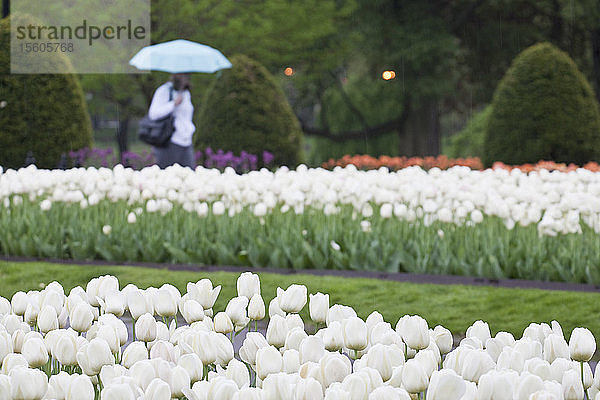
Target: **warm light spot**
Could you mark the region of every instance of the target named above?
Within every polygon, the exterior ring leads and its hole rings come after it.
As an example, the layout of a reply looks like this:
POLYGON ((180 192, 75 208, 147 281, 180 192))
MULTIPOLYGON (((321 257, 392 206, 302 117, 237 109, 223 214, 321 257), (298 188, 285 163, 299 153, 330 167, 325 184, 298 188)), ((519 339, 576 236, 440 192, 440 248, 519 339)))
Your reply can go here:
POLYGON ((394 79, 396 75, 394 71, 392 70, 387 70, 382 73, 382 78, 385 80, 389 80, 394 79))
POLYGON ((292 76, 294 73, 294 71, 292 67, 286 67, 284 71, 284 74, 287 76, 292 76))

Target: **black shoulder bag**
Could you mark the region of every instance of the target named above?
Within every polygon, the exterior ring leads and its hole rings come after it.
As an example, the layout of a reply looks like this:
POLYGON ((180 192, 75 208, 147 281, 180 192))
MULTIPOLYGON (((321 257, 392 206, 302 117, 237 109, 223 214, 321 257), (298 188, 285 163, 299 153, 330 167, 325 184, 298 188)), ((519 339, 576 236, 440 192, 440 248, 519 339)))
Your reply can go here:
MULTIPOLYGON (((150 119, 148 114, 145 115, 143 119, 139 121, 138 135, 141 140, 146 143, 156 147, 165 147, 167 146, 174 131, 174 117, 172 112, 165 117, 156 120, 150 119)), ((173 86, 170 86, 169 91, 169 101, 171 101, 173 97, 173 86)))

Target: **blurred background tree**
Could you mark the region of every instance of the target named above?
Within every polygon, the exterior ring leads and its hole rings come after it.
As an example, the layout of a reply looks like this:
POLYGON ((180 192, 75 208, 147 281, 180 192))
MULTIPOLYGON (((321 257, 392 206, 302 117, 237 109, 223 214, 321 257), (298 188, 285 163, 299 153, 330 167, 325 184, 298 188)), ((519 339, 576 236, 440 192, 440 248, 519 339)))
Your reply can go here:
MULTIPOLYGON (((517 54, 535 43, 548 41, 568 54, 592 85, 596 98, 600 98, 600 3, 596 0, 440 0, 308 0, 301 2, 282 0, 152 0, 152 43, 181 38, 193 40, 218 48, 227 56, 240 52, 263 64, 281 86, 304 132, 305 158, 310 165, 317 165, 328 158, 354 153, 420 156, 452 152, 449 137, 467 127, 467 122, 490 103, 495 89, 517 54), (383 71, 394 71, 395 77, 386 81, 382 78, 383 71)), ((82 82, 93 123, 96 143, 117 143, 122 152, 133 144, 133 151, 144 147, 136 138, 136 120, 145 113, 154 90, 169 77, 167 73, 155 72, 141 75, 81 75, 82 82)), ((203 95, 219 75, 193 74, 192 92, 198 126, 203 95)), ((475 144, 470 151, 477 152, 483 147, 475 144)))

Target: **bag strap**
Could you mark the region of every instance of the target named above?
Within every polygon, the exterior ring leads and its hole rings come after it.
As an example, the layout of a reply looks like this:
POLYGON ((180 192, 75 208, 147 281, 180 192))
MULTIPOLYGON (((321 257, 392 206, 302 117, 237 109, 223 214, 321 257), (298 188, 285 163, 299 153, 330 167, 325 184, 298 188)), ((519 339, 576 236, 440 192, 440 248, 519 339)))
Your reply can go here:
POLYGON ((173 90, 174 92, 173 84, 169 85, 169 102, 172 101, 173 97, 173 90))

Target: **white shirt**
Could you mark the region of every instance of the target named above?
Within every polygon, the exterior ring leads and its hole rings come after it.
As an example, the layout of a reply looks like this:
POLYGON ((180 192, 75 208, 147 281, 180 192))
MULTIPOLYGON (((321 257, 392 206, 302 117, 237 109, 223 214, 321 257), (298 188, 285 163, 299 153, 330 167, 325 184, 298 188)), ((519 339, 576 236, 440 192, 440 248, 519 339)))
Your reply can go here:
POLYGON ((169 102, 169 93, 172 86, 171 81, 159 86, 155 92, 149 110, 149 117, 152 119, 160 119, 172 112, 175 118, 174 123, 175 129, 171 138, 171 142, 184 147, 192 145, 192 137, 195 130, 195 127, 192 121, 194 109, 191 100, 190 90, 178 91, 173 90, 172 100, 169 102), (179 94, 182 96, 182 101, 179 105, 175 105, 175 100, 179 94))

